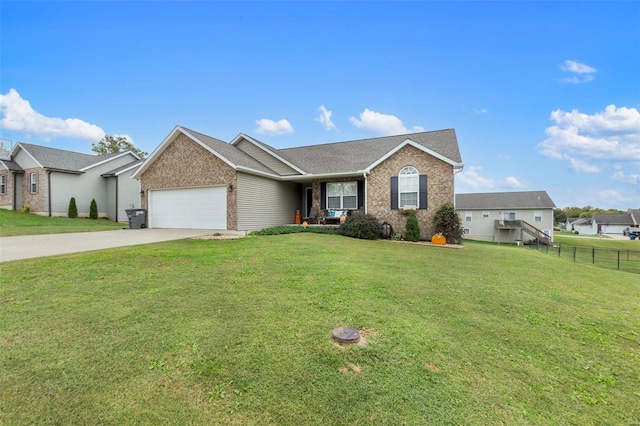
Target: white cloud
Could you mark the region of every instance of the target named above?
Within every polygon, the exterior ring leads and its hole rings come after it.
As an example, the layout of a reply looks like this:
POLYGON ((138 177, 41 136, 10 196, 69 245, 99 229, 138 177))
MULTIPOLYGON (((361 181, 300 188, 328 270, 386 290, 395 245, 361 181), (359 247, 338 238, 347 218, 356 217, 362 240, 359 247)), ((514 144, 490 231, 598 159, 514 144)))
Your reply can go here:
POLYGON ((571 166, 571 169, 577 172, 590 173, 598 173, 602 170, 597 166, 588 163, 579 159, 573 158, 568 158, 571 166))
POLYGON ((563 64, 559 67, 564 71, 566 71, 580 74, 587 73, 594 73, 598 70, 585 64, 570 60, 565 60, 563 64))
POLYGON ((475 112, 477 114, 486 114, 488 113, 488 109, 484 108, 480 109, 476 109, 475 112))
POLYGON ((633 204, 635 201, 637 204, 637 199, 634 200, 634 197, 629 196, 625 196, 618 191, 614 189, 607 189, 598 192, 597 196, 601 203, 605 205, 610 205, 616 203, 625 204, 633 204))
POLYGON ((514 188, 521 188, 527 186, 514 176, 510 176, 504 179, 493 179, 481 176, 482 166, 469 166, 459 173, 455 175, 456 181, 456 192, 478 192, 514 188))
POLYGON ((327 110, 325 106, 321 105, 317 110, 321 113, 320 114, 315 120, 319 122, 324 126, 326 130, 334 130, 337 128, 334 124, 331 119, 332 113, 331 111, 327 110))
POLYGON ((255 130, 258 134, 271 135, 278 135, 291 133, 295 132, 290 124, 286 119, 282 119, 277 122, 269 119, 261 119, 256 121, 259 127, 255 130))
POLYGON ((375 133, 384 136, 401 134, 415 132, 425 132, 424 128, 420 126, 413 126, 410 131, 402 122, 399 118, 393 115, 384 114, 373 111, 366 108, 359 116, 359 120, 354 117, 350 117, 350 121, 357 127, 369 132, 375 133))
POLYGON ((595 166, 590 165, 588 161, 640 161, 640 113, 637 109, 622 107, 618 108, 614 105, 609 105, 601 112, 591 115, 581 113, 576 109, 566 112, 559 109, 551 113, 550 117, 556 124, 546 129, 547 138, 537 146, 541 154, 551 158, 568 160, 571 164, 572 169, 582 172, 594 173, 601 170, 595 166))
POLYGON ((520 188, 524 186, 525 185, 516 178, 512 176, 508 177, 507 177, 503 183, 504 185, 505 186, 513 188, 520 188))
POLYGON ((561 80, 562 82, 575 84, 584 83, 594 80, 594 75, 597 71, 596 69, 585 64, 570 60, 565 60, 560 66, 560 70, 567 72, 575 74, 570 77, 562 78, 561 80))
POLYGON ((77 118, 69 118, 65 119, 54 117, 47 117, 35 111, 27 100, 23 99, 17 91, 13 88, 5 95, 0 95, 0 110, 2 117, 0 121, 0 127, 7 130, 23 132, 29 134, 34 134, 47 139, 60 136, 65 137, 82 139, 92 141, 99 141, 106 133, 98 126, 84 121, 77 118))
POLYGON ((636 173, 626 174, 623 170, 619 169, 613 174, 612 178, 613 180, 634 185, 640 185, 640 173, 636 173))

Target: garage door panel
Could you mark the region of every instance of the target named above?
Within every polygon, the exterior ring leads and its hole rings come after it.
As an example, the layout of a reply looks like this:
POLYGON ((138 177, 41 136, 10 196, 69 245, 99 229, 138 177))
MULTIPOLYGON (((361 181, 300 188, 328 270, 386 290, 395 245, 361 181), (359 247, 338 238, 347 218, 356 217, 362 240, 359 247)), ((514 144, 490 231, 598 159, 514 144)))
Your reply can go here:
POLYGON ((202 188, 187 188, 149 191, 149 221, 150 227, 159 228, 227 229, 227 194, 226 187, 204 187, 202 188))

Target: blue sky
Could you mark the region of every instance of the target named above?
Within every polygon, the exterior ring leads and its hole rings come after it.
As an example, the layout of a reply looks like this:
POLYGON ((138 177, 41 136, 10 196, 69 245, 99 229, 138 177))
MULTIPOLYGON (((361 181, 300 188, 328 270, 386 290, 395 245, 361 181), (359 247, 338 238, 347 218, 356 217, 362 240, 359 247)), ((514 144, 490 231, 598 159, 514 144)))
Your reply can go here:
POLYGON ((357 139, 426 130, 456 129, 465 169, 456 176, 456 193, 546 190, 558 207, 640 208, 640 2, 204 2, 18 2, 0 2, 0 135, 6 143, 22 141, 87 153, 104 134, 126 135, 141 149, 151 152, 178 124, 226 141, 243 132, 278 148, 357 139))

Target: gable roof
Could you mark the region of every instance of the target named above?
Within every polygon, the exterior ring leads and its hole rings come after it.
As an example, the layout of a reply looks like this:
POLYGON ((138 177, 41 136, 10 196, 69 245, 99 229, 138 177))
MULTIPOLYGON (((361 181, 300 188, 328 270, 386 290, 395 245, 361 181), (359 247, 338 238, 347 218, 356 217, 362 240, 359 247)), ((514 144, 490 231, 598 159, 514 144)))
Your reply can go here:
POLYGON ((448 159, 450 163, 462 167, 461 159, 455 131, 451 129, 391 136, 325 144, 277 150, 282 156, 310 174, 319 174, 342 173, 364 171, 405 143, 413 142, 414 146, 419 147, 448 159))
POLYGON ((499 209, 532 209, 536 208, 547 209, 556 207, 546 191, 524 191, 520 192, 475 193, 469 194, 455 194, 455 208, 471 210, 476 209, 492 210, 499 209))
POLYGON ((640 209, 631 209, 630 208, 629 213, 633 222, 635 226, 639 226, 640 224, 640 209))
POLYGON ((593 221, 600 224, 615 225, 633 225, 634 223, 630 214, 626 213, 624 214, 597 214, 593 215, 593 221))
POLYGON ((81 173, 100 164, 125 155, 131 155, 137 158, 134 154, 128 151, 98 155, 85 154, 76 152, 19 142, 14 148, 12 152, 13 159, 19 150, 23 150, 41 167, 45 169, 81 173))
POLYGON ((371 169, 402 147, 409 145, 428 153, 458 168, 463 167, 454 129, 391 136, 282 149, 277 149, 241 132, 230 144, 181 126, 176 126, 133 175, 137 179, 181 132, 235 169, 255 173, 268 175, 274 178, 289 179, 319 175, 337 175, 360 174, 371 169), (249 142, 281 163, 300 173, 299 175, 281 175, 236 146, 242 140, 249 142))
POLYGON ((117 176, 123 173, 139 166, 145 160, 141 159, 138 159, 117 168, 101 174, 101 177, 112 177, 117 176))

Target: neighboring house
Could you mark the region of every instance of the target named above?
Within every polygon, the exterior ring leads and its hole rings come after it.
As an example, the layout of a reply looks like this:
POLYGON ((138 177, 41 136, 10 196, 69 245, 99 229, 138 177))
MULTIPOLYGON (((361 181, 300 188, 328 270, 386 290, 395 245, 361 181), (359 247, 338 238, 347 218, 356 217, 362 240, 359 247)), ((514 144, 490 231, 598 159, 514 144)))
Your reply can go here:
POLYGON ((589 216, 585 218, 573 218, 569 219, 567 225, 566 230, 572 231, 576 231, 579 233, 585 229, 591 229, 592 220, 589 216))
POLYGON ((526 191, 522 192, 514 192, 457 194, 455 207, 465 231, 465 238, 487 241, 513 243, 519 241, 525 242, 530 239, 536 239, 548 243, 553 241, 554 203, 545 191, 526 191))
POLYGON ((629 210, 629 213, 619 214, 596 214, 589 218, 584 218, 580 221, 576 221, 573 230, 577 231, 581 234, 589 235, 606 234, 623 234, 623 231, 627 228, 631 228, 638 227, 638 222, 640 219, 640 210, 629 210))
POLYGON ((19 142, 13 149, 9 159, 0 159, 0 208, 20 210, 27 205, 32 213, 50 216, 67 216, 70 199, 75 197, 79 216, 88 216, 92 199, 96 200, 100 217, 107 217, 116 221, 124 221, 128 220, 125 210, 134 207, 139 207, 140 199, 139 183, 130 177, 140 163, 139 157, 130 152, 124 152, 101 155, 90 155, 19 142))
POLYGON ((277 149, 242 133, 228 143, 177 125, 132 176, 139 179, 144 196, 141 204, 148 209, 148 227, 248 230, 293 223, 298 209, 304 218, 312 210, 342 209, 365 212, 391 224, 396 231, 404 231, 407 218, 400 210, 412 208, 416 210, 423 237, 430 237, 433 214, 443 203, 453 203, 453 172, 462 168, 457 138, 453 129, 283 149, 277 149))

